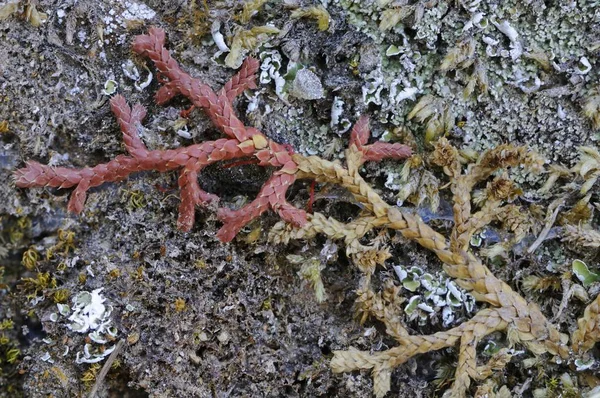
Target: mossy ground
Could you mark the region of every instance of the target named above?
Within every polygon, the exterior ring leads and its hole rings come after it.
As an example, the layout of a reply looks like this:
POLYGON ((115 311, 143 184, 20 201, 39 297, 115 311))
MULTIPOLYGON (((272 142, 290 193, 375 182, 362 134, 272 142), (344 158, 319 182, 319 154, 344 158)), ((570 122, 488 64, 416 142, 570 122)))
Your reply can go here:
MULTIPOLYGON (((306 249, 316 253, 325 242, 295 243, 287 247, 273 247, 266 243, 266 233, 276 218, 265 216, 227 246, 215 240, 218 223, 212 209, 199 209, 196 227, 188 234, 174 228, 178 203, 175 174, 143 173, 118 184, 109 184, 92 190, 81 217, 66 214, 66 191, 45 189, 19 190, 11 182, 11 172, 27 158, 77 167, 98 164, 123 153, 121 137, 102 91, 107 80, 114 80, 129 103, 142 102, 149 110, 143 139, 152 149, 180 146, 218 136, 206 117, 195 111, 187 123, 192 140, 177 135, 179 111, 189 104, 179 99, 163 108, 152 103, 157 80, 140 92, 123 72, 122 64, 132 58, 144 78, 148 73, 130 51, 129 41, 153 23, 166 29, 170 48, 183 67, 217 89, 234 73, 212 58, 217 50, 209 35, 212 20, 221 19, 224 35, 237 23, 229 18, 242 7, 235 1, 207 2, 212 12, 203 14, 203 2, 146 1, 156 15, 147 20, 135 19, 109 32, 105 17, 123 12, 125 1, 39 1, 37 8, 49 17, 39 28, 27 22, 23 3, 16 14, 0 22, 0 122, 7 121, 7 131, 0 133, 0 217, 3 279, 0 283, 0 322, 9 318, 15 325, 2 331, 21 355, 10 365, 1 357, 0 394, 7 396, 84 396, 93 382, 89 364, 75 364, 75 353, 84 349, 85 337, 66 328, 66 319, 50 320, 65 291, 70 296, 100 288, 113 309, 112 321, 127 344, 105 380, 103 393, 134 396, 369 396, 372 382, 367 374, 332 375, 328 363, 332 350, 354 346, 366 349, 392 344, 380 324, 357 325, 352 309, 358 275, 342 254, 322 272, 328 300, 318 305, 313 292, 297 275, 300 266, 291 266, 285 256, 306 249), (28 271, 21 263, 22 254, 32 246, 40 253, 35 265, 28 271), (48 279, 35 286, 21 281, 48 273, 48 279), (58 230, 74 232, 71 246, 65 243, 58 230), (100 26, 108 43, 98 47, 100 26), (252 230, 263 230, 257 240, 252 230), (48 352, 53 362, 41 360, 48 352)), ((548 7, 542 12, 533 12, 537 3, 480 6, 486 15, 509 20, 520 33, 525 52, 552 51, 561 70, 546 70, 530 58, 487 57, 483 36, 501 40, 497 47, 509 49, 508 39, 494 27, 473 31, 478 43, 477 60, 485 65, 490 82, 489 95, 478 93, 468 101, 462 98, 469 71, 439 72, 438 65, 463 34, 462 26, 473 14, 451 2, 432 2, 421 21, 402 30, 380 33, 376 2, 339 1, 328 6, 332 21, 328 31, 321 32, 311 19, 291 20, 284 6, 271 0, 251 19, 250 25, 273 24, 283 32, 267 42, 290 60, 312 68, 321 80, 326 96, 313 101, 277 98, 272 84, 261 85, 257 110, 242 117, 273 139, 312 153, 338 158, 348 136, 329 126, 334 96, 345 102, 342 116, 354 122, 362 112, 371 115, 376 135, 404 124, 415 99, 392 103, 388 97, 393 79, 444 99, 457 116, 457 126, 448 134, 457 146, 481 150, 505 141, 532 146, 552 161, 572 165, 578 145, 593 145, 597 135, 581 112, 581 102, 597 88, 598 70, 583 75, 573 72, 583 56, 597 66, 597 50, 590 50, 598 23, 588 16, 589 8, 548 7), (363 88, 374 84, 382 100, 364 103, 363 88), (404 42, 405 54, 387 58, 385 49, 404 42), (521 89, 539 77, 543 86, 535 92, 521 89)), ((210 168, 202 175, 201 186, 221 196, 224 205, 232 206, 255 195, 267 176, 263 168, 247 166, 229 169, 210 168)), ((492 271, 515 287, 524 275, 552 276, 550 264, 558 273, 567 271, 571 259, 582 256, 553 241, 532 257, 512 256, 492 271)), ((436 389, 430 382, 453 357, 444 352, 419 357, 394 373, 392 389, 397 396, 432 396, 436 389)), ((552 383, 569 368, 540 363, 527 370, 516 360, 496 379, 516 389, 528 384, 526 394, 552 383)), ((361 210, 336 189, 317 195, 316 207, 344 221, 361 210)), ((397 241, 393 261, 437 272, 439 263, 413 245, 397 241)), ((367 165, 365 175, 393 204, 396 192, 385 190, 386 173, 399 172, 402 164, 367 165)), ((530 296, 550 317, 562 298, 560 293, 530 296)), ((562 330, 571 331, 584 305, 575 301, 559 320, 562 330)), ((300 181, 292 191, 294 203, 302 207, 308 198, 308 184, 300 181)), ((406 124, 423 150, 423 126, 412 121, 406 124)), ((440 321, 430 325, 410 325, 421 333, 436 332, 440 321)), ((394 278, 391 270, 383 270, 376 278, 394 278)), ((242 115, 250 100, 241 99, 238 107, 242 115)), ((536 186, 524 185, 526 197, 536 186)))

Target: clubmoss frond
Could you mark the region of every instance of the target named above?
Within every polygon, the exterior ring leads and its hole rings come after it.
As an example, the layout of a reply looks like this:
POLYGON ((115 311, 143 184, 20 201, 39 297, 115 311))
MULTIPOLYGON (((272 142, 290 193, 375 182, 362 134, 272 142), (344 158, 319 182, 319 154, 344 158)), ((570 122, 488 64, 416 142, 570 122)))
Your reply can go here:
POLYGON ((236 69, 241 66, 245 52, 253 50, 270 35, 279 33, 279 29, 272 26, 255 26, 248 30, 237 29, 237 31, 231 40, 230 51, 225 60, 225 64, 230 67, 236 69))
POLYGON ((555 185, 559 178, 569 177, 572 173, 571 170, 566 167, 559 165, 551 164, 553 165, 549 165, 548 178, 543 186, 537 191, 542 194, 548 194, 555 185))
POLYGON ((572 339, 573 349, 577 352, 584 353, 592 348, 600 339, 600 294, 596 299, 586 307, 583 317, 578 320, 578 327, 572 335, 572 339))
POLYGON ((593 216, 593 206, 589 202, 591 198, 591 194, 588 194, 583 198, 578 201, 568 210, 560 214, 558 219, 558 223, 562 225, 568 224, 573 225, 577 225, 588 224, 591 220, 593 216))
POLYGON ((586 195, 595 184, 600 176, 600 153, 595 147, 583 146, 579 148, 580 154, 579 162, 572 168, 572 172, 580 175, 584 180, 580 190, 581 195, 586 195))
POLYGON ((450 109, 442 100, 431 95, 424 95, 407 116, 407 120, 415 119, 420 123, 426 122, 425 129, 425 143, 431 143, 444 134, 449 132, 455 126, 455 116, 450 109))
POLYGON ((445 72, 457 69, 464 69, 472 65, 474 61, 475 49, 475 38, 469 38, 459 43, 456 47, 450 49, 440 65, 440 71, 445 72))
POLYGON ((548 290, 553 290, 551 291, 557 292, 561 290, 561 284, 562 278, 557 276, 541 277, 531 275, 524 278, 522 282, 522 286, 523 290, 527 293, 542 293, 548 290))
POLYGON ((291 263, 294 264, 301 265, 298 275, 309 283, 315 292, 316 302, 321 303, 327 299, 327 296, 321 276, 321 271, 326 267, 317 257, 306 258, 299 255, 289 255, 285 258, 291 263))
POLYGON ((434 164, 443 168, 444 173, 451 178, 457 178, 460 174, 459 151, 453 146, 452 146, 446 138, 442 137, 435 142, 434 149, 429 160, 434 164))
POLYGON ((326 31, 329 27, 331 18, 329 12, 321 5, 312 7, 302 8, 293 11, 290 17, 295 19, 304 18, 310 18, 316 20, 319 31, 326 31))
POLYGON ((578 226, 570 225, 566 225, 564 229, 563 236, 563 240, 571 245, 582 248, 600 248, 600 232, 594 229, 580 225, 578 226))
POLYGON ((489 88, 489 84, 486 70, 484 65, 480 62, 476 62, 472 73, 469 77, 467 81, 467 85, 463 91, 463 97, 466 101, 474 92, 477 86, 482 94, 487 94, 489 88))
POLYGON ((240 23, 244 25, 247 24, 254 15, 257 14, 264 4, 268 2, 268 0, 248 0, 244 2, 242 11, 237 17, 240 23))
POLYGON ((401 22, 409 18, 415 11, 415 6, 410 5, 403 6, 387 9, 381 13, 380 18, 379 30, 383 32, 391 29, 401 22))
POLYGON ((600 94, 596 94, 598 95, 593 95, 585 99, 582 108, 583 113, 591 122, 593 129, 600 129, 600 94))

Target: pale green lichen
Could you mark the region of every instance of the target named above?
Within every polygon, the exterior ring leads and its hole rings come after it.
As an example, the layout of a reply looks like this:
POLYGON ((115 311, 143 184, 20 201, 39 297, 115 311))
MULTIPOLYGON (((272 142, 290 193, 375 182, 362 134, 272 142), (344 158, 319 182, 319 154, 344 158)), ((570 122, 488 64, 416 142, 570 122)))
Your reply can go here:
POLYGON ((394 270, 404 289, 408 291, 406 304, 404 310, 409 320, 414 320, 423 325, 431 322, 431 318, 439 318, 445 327, 454 324, 455 320, 461 318, 463 311, 468 314, 474 311, 475 301, 473 297, 463 291, 445 275, 427 273, 418 266, 406 267, 395 265, 394 270))
MULTIPOLYGON (((547 5, 543 10, 543 18, 528 18, 532 14, 540 14, 542 9, 525 3, 510 1, 501 6, 479 2, 457 4, 446 1, 428 3, 420 18, 406 17, 403 10, 414 11, 416 2, 410 4, 379 1, 338 0, 348 14, 347 19, 380 46, 381 64, 378 70, 363 73, 362 78, 366 80, 364 102, 379 105, 378 121, 398 126, 406 124, 406 116, 414 103, 407 101, 397 104, 387 98, 392 81, 401 81, 405 87, 417 87, 420 93, 438 96, 448 104, 452 112, 464 121, 459 129, 454 128, 449 132, 463 139, 464 143, 479 151, 503 140, 526 140, 556 161, 555 153, 565 154, 579 142, 594 138, 578 110, 582 108, 594 126, 600 125, 593 117, 598 114, 593 87, 588 87, 598 72, 593 68, 598 56, 593 51, 596 41, 589 31, 580 28, 593 22, 594 8, 591 4, 547 5), (440 76, 438 72, 458 68, 452 76, 440 76), (568 96, 575 91, 581 93, 581 103, 568 96), (540 127, 552 132, 541 137, 537 135, 540 127), (560 131, 563 140, 553 131, 560 131)), ((410 128, 429 130, 419 122, 410 128)))

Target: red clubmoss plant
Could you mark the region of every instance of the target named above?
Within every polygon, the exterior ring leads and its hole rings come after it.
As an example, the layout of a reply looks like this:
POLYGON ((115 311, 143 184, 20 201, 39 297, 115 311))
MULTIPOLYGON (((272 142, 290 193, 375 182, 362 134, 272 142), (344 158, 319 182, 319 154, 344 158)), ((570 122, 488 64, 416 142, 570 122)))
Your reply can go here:
MULTIPOLYGON (((151 28, 147 35, 136 36, 132 48, 137 54, 150 58, 160 73, 162 86, 156 94, 155 101, 161 106, 179 94, 187 97, 195 107, 203 109, 217 128, 228 137, 172 150, 148 150, 139 137, 138 128, 146 114, 146 109, 138 104, 131 108, 120 94, 111 99, 110 105, 123 133, 124 144, 129 155, 120 155, 107 163, 80 169, 47 166, 34 161, 27 161, 25 167, 14 172, 15 182, 18 187, 49 187, 66 188, 75 187, 68 204, 68 210, 77 214, 82 211, 88 190, 106 182, 121 181, 134 172, 153 170, 161 172, 176 170, 180 173, 178 183, 181 194, 177 227, 188 232, 194 225, 195 205, 202 205, 218 200, 217 196, 203 191, 198 184, 198 174, 204 167, 220 161, 243 158, 255 158, 260 166, 278 167, 261 189, 256 199, 238 210, 223 208, 218 209, 218 218, 224 223, 216 236, 223 242, 231 241, 244 226, 270 208, 284 220, 298 226, 306 224, 306 212, 293 206, 285 200, 287 190, 297 178, 298 166, 292 157, 293 153, 288 147, 271 140, 254 127, 244 125, 234 113, 232 101, 245 90, 256 88, 255 79, 259 64, 256 59, 248 58, 242 65, 238 73, 231 78, 219 92, 215 93, 210 87, 186 73, 171 56, 165 45, 165 32, 158 28, 151 28)), ((384 158, 402 159, 410 156, 411 150, 408 146, 378 142, 366 146, 369 134, 367 117, 362 117, 355 128, 352 139, 364 154, 366 160, 378 161, 384 158)))

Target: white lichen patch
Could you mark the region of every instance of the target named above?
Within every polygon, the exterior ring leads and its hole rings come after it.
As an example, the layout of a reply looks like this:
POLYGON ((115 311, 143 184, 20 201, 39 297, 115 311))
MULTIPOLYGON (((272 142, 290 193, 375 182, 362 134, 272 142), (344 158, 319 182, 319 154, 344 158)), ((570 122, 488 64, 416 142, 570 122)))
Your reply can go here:
POLYGON ((401 178, 400 173, 389 170, 385 175, 386 175, 386 180, 384 184, 386 188, 387 188, 394 191, 398 191, 401 189, 401 185, 399 182, 401 178))
MULTIPOLYGON (((135 22, 149 20, 156 16, 156 12, 145 4, 126 0, 113 0, 109 2, 110 8, 102 10, 105 14, 102 18, 103 25, 102 28, 104 44, 109 44, 112 38, 116 38, 116 42, 120 44, 125 43, 127 37, 125 32, 128 25, 135 22)), ((99 8, 104 8, 102 3, 99 8)))
POLYGON ((397 104, 407 99, 412 101, 416 100, 416 95, 422 91, 418 88, 410 85, 410 83, 406 82, 401 79, 396 79, 391 82, 390 87, 390 93, 389 97, 391 103, 397 104))
POLYGON ((592 358, 586 359, 588 360, 581 359, 579 358, 574 361, 577 371, 582 371, 587 370, 591 368, 595 365, 596 360, 592 358))
POLYGON ((335 96, 333 101, 332 104, 330 118, 330 125, 332 128, 338 125, 340 121, 341 116, 343 112, 344 101, 339 98, 340 97, 335 96))
POLYGON ((408 302, 403 310, 410 321, 416 321, 423 326, 428 323, 430 318, 441 318, 443 326, 448 328, 459 320, 462 310, 468 314, 473 312, 475 301, 473 297, 461 289, 447 276, 439 274, 435 276, 425 272, 419 267, 415 266, 408 268, 396 264, 393 268, 404 289, 413 294, 409 297, 408 302))
POLYGON ((592 66, 590 62, 587 57, 583 56, 584 57, 581 57, 578 64, 575 69, 574 73, 577 74, 581 75, 585 75, 591 71, 592 70, 592 66))
POLYGON ((57 306, 60 315, 64 316, 68 316, 71 310, 69 306, 65 304, 58 303, 57 306))
POLYGON ((153 75, 149 70, 148 75, 142 82, 141 76, 136 66, 131 60, 128 60, 120 65, 125 76, 132 80, 133 80, 136 90, 141 91, 149 85, 152 81, 153 75))
POLYGON ((85 344, 84 347, 83 353, 77 351, 76 358, 76 363, 80 364, 83 363, 95 363, 100 362, 113 352, 116 346, 112 346, 103 350, 99 347, 95 347, 90 344, 85 344))
MULTIPOLYGON (((65 327, 75 332, 87 334, 87 339, 92 342, 84 345, 83 350, 76 353, 76 363, 94 363, 102 361, 114 350, 114 346, 108 347, 104 346, 117 336, 118 331, 112 324, 111 314, 113 310, 112 306, 106 303, 106 299, 101 293, 103 289, 99 288, 91 292, 83 291, 73 297, 71 307, 64 304, 57 304, 58 313, 63 317, 63 323, 65 327)), ((66 347, 64 355, 68 354, 70 348, 66 347)))
POLYGON ((117 89, 118 85, 118 84, 115 80, 109 79, 104 83, 104 87, 102 91, 103 94, 109 96, 115 93, 117 89))
POLYGON ((276 50, 268 50, 260 53, 259 57, 261 61, 259 80, 259 84, 267 84, 274 83, 275 87, 275 92, 279 98, 284 98, 284 87, 286 82, 281 71, 282 61, 281 54, 276 50))
POLYGON ((513 61, 518 59, 522 55, 523 51, 522 46, 518 39, 519 35, 517 31, 509 22, 505 20, 501 22, 497 22, 495 19, 491 19, 491 22, 495 25, 497 29, 505 35, 510 41, 510 49, 509 54, 513 61))
POLYGON ((125 20, 145 20, 154 18, 157 13, 145 4, 131 1, 123 2, 125 9, 122 16, 125 20))
POLYGON ((92 330, 98 329, 102 331, 107 327, 110 322, 110 316, 112 312, 112 306, 103 304, 107 300, 100 294, 102 287, 91 292, 84 291, 75 296, 72 301, 74 311, 68 319, 73 322, 68 327, 72 330, 82 333, 92 330))
POLYGON ((220 56, 220 54, 225 53, 230 51, 230 49, 225 42, 225 39, 223 35, 220 31, 221 27, 221 23, 219 20, 215 20, 211 26, 211 33, 213 40, 219 51, 215 56, 216 57, 220 56))
POLYGON ((381 69, 376 69, 369 73, 365 78, 365 83, 362 88, 362 100, 365 105, 373 104, 378 105, 382 105, 381 93, 385 86, 384 81, 384 77, 381 69))
POLYGON ((53 365, 54 361, 51 357, 50 353, 46 351, 40 358, 42 361, 47 362, 53 365))

